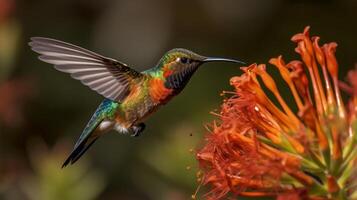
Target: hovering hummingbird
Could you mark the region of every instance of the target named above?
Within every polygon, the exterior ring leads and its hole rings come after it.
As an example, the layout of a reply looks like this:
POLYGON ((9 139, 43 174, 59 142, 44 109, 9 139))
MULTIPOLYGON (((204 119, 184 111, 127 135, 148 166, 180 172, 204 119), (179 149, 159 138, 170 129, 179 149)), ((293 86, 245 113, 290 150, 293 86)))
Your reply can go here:
POLYGON ((156 66, 143 72, 139 72, 131 68, 125 63, 106 57, 72 44, 53 39, 38 37, 33 37, 29 44, 32 48, 32 50, 40 54, 39 59, 43 61, 54 65, 57 70, 68 73, 75 79, 79 80, 85 85, 105 97, 105 98, 94 113, 76 143, 73 150, 62 166, 63 167, 76 162, 100 136, 113 129, 121 133, 131 133, 132 136, 138 136, 145 128, 144 122, 147 117, 157 110, 160 106, 165 104, 173 97, 181 92, 200 65, 209 62, 223 61, 244 64, 243 62, 237 60, 202 56, 188 50, 179 48, 170 50, 161 58, 156 66))

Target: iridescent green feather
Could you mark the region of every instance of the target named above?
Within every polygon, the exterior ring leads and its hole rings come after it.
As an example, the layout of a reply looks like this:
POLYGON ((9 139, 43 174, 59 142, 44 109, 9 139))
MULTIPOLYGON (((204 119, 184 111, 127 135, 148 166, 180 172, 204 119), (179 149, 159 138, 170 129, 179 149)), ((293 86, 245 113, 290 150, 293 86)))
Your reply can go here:
POLYGON ((119 106, 119 103, 113 101, 108 99, 105 99, 98 107, 83 131, 76 143, 73 150, 68 158, 67 158, 62 167, 66 167, 69 163, 73 163, 81 157, 86 151, 95 141, 97 138, 97 136, 93 136, 93 134, 100 123, 104 120, 110 120, 114 118, 116 113, 119 106))

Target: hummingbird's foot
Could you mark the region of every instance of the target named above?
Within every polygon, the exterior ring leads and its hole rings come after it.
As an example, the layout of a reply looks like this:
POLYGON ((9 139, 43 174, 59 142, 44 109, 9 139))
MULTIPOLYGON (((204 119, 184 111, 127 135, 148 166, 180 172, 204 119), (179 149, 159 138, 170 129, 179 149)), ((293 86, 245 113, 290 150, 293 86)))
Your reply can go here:
POLYGON ((131 136, 133 137, 137 137, 141 135, 141 132, 145 129, 146 125, 144 123, 140 123, 138 124, 133 126, 132 128, 132 132, 131 136))

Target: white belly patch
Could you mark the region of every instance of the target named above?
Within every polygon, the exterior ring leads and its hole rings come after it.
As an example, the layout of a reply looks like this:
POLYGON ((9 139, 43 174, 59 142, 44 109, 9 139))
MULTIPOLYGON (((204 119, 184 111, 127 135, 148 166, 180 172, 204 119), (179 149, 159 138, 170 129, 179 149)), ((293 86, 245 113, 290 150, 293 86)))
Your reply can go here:
POLYGON ((106 132, 111 130, 115 124, 115 122, 107 120, 103 121, 102 121, 98 127, 99 131, 102 132, 106 132))
POLYGON ((126 134, 130 131, 128 129, 122 126, 118 123, 117 122, 114 126, 114 130, 115 130, 120 133, 126 134))
POLYGON ((102 133, 105 133, 109 131, 114 129, 116 131, 120 133, 121 133, 125 134, 129 132, 130 131, 126 128, 122 126, 118 123, 117 123, 114 121, 105 120, 100 123, 98 127, 98 131, 102 133))

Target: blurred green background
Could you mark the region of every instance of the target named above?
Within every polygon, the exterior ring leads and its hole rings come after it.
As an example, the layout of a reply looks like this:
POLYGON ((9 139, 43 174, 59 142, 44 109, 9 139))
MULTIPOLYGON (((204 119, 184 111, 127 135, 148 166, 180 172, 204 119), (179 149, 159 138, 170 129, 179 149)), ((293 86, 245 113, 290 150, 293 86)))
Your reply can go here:
POLYGON ((339 44, 337 54, 341 70, 339 76, 344 77, 348 69, 352 68, 357 60, 357 0, 321 0, 317 1, 281 0, 183 0, 179 1, 169 0, 126 0, 0 0, 0 199, 11 200, 56 200, 123 199, 174 200, 189 199, 197 186, 196 177, 197 168, 193 151, 202 144, 205 131, 204 125, 215 118, 208 113, 218 108, 222 100, 219 95, 222 90, 231 90, 228 78, 240 74, 239 67, 231 64, 207 64, 196 73, 184 91, 147 121, 147 129, 140 138, 133 138, 112 132, 98 141, 76 165, 63 169, 59 168, 93 112, 103 98, 67 75, 56 71, 53 67, 38 60, 27 44, 32 36, 50 37, 73 43, 127 63, 139 71, 154 66, 163 53, 172 48, 183 47, 208 56, 218 56, 239 59, 250 63, 254 62, 265 63, 272 57, 282 54, 288 59, 298 58, 290 38, 294 34, 302 31, 307 24, 312 26, 312 34, 322 36, 322 42, 335 41, 339 44))

